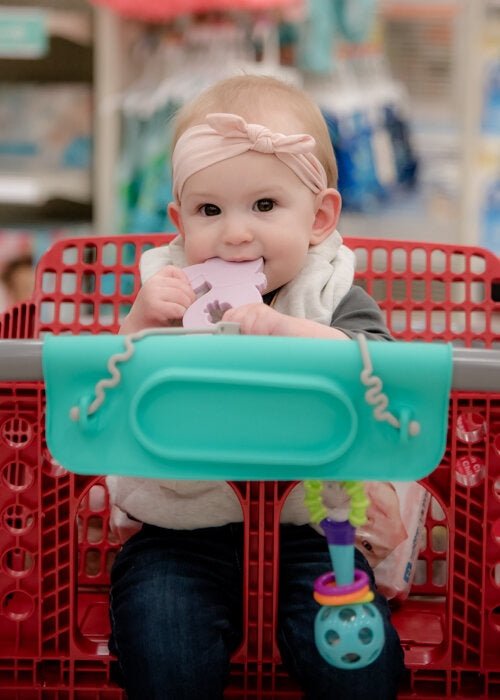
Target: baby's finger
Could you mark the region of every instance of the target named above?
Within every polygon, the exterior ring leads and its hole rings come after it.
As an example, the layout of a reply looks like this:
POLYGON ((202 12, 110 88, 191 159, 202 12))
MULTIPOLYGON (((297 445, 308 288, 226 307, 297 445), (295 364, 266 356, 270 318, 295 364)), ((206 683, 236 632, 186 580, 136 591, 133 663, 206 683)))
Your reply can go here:
POLYGON ((246 334, 260 334, 259 328, 260 304, 247 304, 239 307, 230 309, 225 312, 222 320, 239 324, 241 333, 246 334))
POLYGON ((153 298, 159 297, 163 298, 167 298, 173 295, 177 295, 181 294, 185 297, 184 302, 187 307, 195 301, 196 296, 191 286, 187 280, 177 277, 155 277, 148 280, 144 286, 147 290, 147 294, 153 298))
POLYGON ((185 282, 189 285, 189 280, 187 276, 184 271, 180 268, 176 266, 172 265, 167 265, 159 270, 153 277, 166 278, 176 278, 185 282))
POLYGON ((155 297, 163 302, 173 302, 182 305, 186 309, 195 301, 196 297, 190 287, 182 286, 183 287, 169 286, 154 290, 154 297, 155 297))
POLYGON ((169 325, 171 321, 181 320, 187 308, 182 304, 172 300, 157 300, 151 310, 150 316, 154 321, 154 325, 169 325))
POLYGON ((223 316, 223 321, 233 322, 237 322, 241 323, 252 311, 255 304, 247 304, 237 307, 232 307, 225 312, 223 316))
POLYGON ((172 301, 162 304, 162 314, 164 322, 167 322, 173 320, 181 320, 183 317, 186 310, 186 306, 172 301))

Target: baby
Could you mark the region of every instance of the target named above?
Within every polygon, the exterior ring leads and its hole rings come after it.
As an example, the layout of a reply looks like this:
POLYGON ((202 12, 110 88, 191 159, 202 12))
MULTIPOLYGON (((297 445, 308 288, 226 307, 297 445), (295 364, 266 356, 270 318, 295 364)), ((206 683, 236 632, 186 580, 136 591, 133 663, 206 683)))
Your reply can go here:
MULTIPOLYGON (((172 160, 174 201, 167 208, 179 234, 169 246, 148 251, 140 262, 143 285, 120 331, 130 333, 146 328, 178 325, 197 296, 183 267, 202 264, 213 257, 232 262, 262 261, 266 281, 262 300, 227 309, 222 320, 240 323, 242 333, 346 340, 361 331, 370 339, 391 339, 375 302, 353 283, 353 254, 343 244, 337 229, 341 206, 334 155, 325 122, 318 108, 302 91, 271 78, 247 75, 220 81, 182 109, 177 117, 172 160)), ((111 595, 112 650, 117 654, 128 698, 206 700, 222 698, 232 655, 242 638, 242 511, 232 489, 224 482, 160 481, 112 477, 107 480, 115 514, 124 526, 134 526, 137 532, 124 543, 113 565, 111 595)), ((326 539, 309 525, 301 486, 296 487, 286 502, 281 515, 278 641, 284 663, 310 699, 363 700, 395 700, 404 659, 398 637, 391 624, 387 603, 377 592, 375 602, 384 620, 386 643, 381 655, 366 668, 346 671, 328 665, 317 652, 312 634, 318 606, 310 595, 314 579, 331 568, 326 539)), ((367 572, 374 586, 372 571, 364 556, 357 550, 355 566, 367 572)))

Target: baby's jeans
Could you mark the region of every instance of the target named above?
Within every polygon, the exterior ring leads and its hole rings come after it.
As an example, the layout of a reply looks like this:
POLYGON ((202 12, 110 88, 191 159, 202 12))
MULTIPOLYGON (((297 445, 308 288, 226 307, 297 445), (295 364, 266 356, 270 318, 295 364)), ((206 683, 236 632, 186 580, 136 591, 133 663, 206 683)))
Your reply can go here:
MULTIPOLYGON (((180 531, 146 525, 125 544, 118 554, 112 569, 111 604, 112 636, 109 647, 118 657, 123 683, 130 700, 221 700, 228 679, 230 659, 242 638, 242 552, 243 530, 241 523, 221 527, 180 531)), ((386 638, 385 646, 378 658, 367 667, 357 670, 340 670, 326 663, 316 650, 313 632, 318 605, 312 598, 313 583, 316 577, 332 569, 325 539, 310 526, 281 526, 278 644, 287 670, 298 682, 308 700, 396 700, 399 680, 404 670, 403 655, 398 636, 391 624, 387 602, 378 593, 374 602, 383 616, 386 638)), ((363 555, 356 551, 356 567, 372 573, 363 555)))

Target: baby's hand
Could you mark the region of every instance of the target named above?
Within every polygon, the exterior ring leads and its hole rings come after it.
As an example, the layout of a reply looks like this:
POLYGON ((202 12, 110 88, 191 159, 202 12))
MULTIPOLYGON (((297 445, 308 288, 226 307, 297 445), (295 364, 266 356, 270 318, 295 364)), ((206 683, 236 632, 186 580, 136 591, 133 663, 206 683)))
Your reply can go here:
POLYGON ((299 320, 281 313, 275 310, 271 307, 263 303, 253 303, 230 309, 224 313, 223 321, 239 323, 242 334, 255 335, 274 335, 279 336, 296 335, 292 330, 293 327, 299 320))
POLYGON ((170 265, 163 268, 145 282, 141 288, 131 309, 120 329, 120 333, 126 334, 136 332, 145 328, 160 327, 168 327, 181 320, 186 310, 195 300, 196 296, 186 275, 182 269, 170 265))
POLYGON ((308 319, 292 317, 277 311, 263 303, 252 303, 236 308, 232 308, 225 312, 222 321, 239 323, 241 333, 252 335, 264 335, 334 339, 345 340, 349 338, 340 330, 308 319))

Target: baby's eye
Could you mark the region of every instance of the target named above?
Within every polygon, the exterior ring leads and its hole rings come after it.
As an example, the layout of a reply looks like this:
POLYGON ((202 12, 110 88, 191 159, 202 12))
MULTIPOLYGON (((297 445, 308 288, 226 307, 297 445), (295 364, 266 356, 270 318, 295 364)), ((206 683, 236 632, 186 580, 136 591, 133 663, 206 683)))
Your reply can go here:
POLYGON ((205 204, 200 207, 199 211, 206 216, 216 216, 220 214, 221 212, 220 208, 216 205, 208 203, 209 204, 205 204))
POLYGON ((268 212, 273 209, 275 205, 275 201, 269 198, 263 198, 255 201, 254 207, 257 211, 262 212, 268 212))

